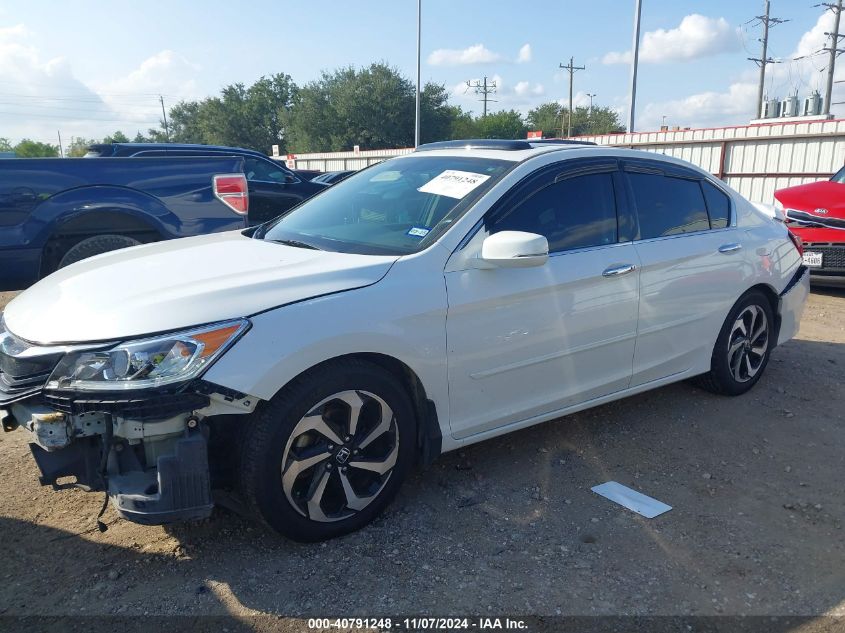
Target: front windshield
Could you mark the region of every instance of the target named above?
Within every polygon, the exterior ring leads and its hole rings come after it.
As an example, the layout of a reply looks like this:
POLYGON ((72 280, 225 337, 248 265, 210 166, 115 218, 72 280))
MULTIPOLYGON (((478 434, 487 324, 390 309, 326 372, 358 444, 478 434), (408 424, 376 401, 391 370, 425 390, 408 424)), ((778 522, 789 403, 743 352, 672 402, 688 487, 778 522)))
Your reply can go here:
POLYGON ((509 161, 463 156, 438 156, 414 155, 384 162, 352 175, 304 203, 270 225, 261 237, 266 240, 325 250, 363 254, 409 254, 425 248, 436 238, 514 163, 509 161))

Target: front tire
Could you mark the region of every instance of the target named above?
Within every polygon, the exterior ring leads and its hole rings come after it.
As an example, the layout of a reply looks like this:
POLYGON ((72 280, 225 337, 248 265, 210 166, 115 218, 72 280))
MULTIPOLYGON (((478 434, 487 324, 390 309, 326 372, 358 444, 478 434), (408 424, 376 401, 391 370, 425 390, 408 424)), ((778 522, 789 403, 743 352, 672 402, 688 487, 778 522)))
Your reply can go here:
POLYGON ((294 381, 252 415, 246 425, 242 440, 239 479, 241 492, 254 513, 274 530, 291 539, 303 542, 320 541, 352 532, 370 523, 393 499, 414 461, 416 422, 410 399, 399 381, 379 366, 365 361, 350 359, 313 370, 294 381))
POLYGON ((734 396, 746 393, 758 382, 768 363, 775 336, 773 311, 768 298, 761 291, 753 290, 745 294, 734 306, 724 322, 712 354, 710 371, 697 379, 699 386, 716 394, 734 396))
POLYGON ((60 269, 77 262, 103 253, 124 248, 140 245, 141 242, 131 237, 117 234, 108 234, 104 235, 97 235, 83 239, 70 248, 62 257, 56 269, 60 269))

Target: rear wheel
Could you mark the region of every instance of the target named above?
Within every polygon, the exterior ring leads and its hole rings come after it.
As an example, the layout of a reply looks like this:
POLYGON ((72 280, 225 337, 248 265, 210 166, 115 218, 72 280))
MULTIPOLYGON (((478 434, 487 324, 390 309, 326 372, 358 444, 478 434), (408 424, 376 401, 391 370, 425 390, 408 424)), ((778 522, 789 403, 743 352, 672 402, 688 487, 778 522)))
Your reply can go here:
POLYGON ((360 529, 378 515, 395 495, 414 460, 415 419, 410 401, 401 384, 382 368, 364 361, 350 360, 318 370, 298 379, 256 413, 246 428, 241 454, 240 477, 241 489, 249 505, 273 529, 290 538, 300 541, 324 540, 360 529))
POLYGON ((762 292, 754 290, 744 295, 734 306, 722 327, 711 357, 711 371, 698 378, 698 384, 711 392, 723 395, 740 395, 751 389, 761 377, 767 365, 774 340, 774 320, 771 305, 767 297, 762 292))
POLYGON ((57 268, 61 268, 96 255, 111 251, 138 245, 142 243, 132 237, 116 234, 107 234, 105 235, 98 235, 86 238, 77 243, 65 252, 61 258, 57 268))

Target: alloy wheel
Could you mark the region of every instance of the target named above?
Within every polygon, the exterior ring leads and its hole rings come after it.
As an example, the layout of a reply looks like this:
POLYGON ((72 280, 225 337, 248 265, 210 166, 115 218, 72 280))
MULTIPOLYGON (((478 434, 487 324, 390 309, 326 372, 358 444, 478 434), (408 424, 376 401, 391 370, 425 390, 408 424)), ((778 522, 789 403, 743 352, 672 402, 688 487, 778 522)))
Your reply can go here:
POLYGON ((314 521, 329 522, 345 519, 366 508, 378 495, 386 484, 396 463, 399 449, 399 435, 394 413, 384 400, 369 391, 351 390, 337 393, 326 398, 313 407, 295 426, 288 440, 282 458, 281 482, 285 495, 296 511, 314 521))
POLYGON ((769 333, 768 322, 765 311, 759 306, 752 304, 743 309, 738 316, 732 328, 728 344, 728 361, 731 373, 734 379, 741 383, 748 382, 759 372, 764 362, 769 345, 769 333))

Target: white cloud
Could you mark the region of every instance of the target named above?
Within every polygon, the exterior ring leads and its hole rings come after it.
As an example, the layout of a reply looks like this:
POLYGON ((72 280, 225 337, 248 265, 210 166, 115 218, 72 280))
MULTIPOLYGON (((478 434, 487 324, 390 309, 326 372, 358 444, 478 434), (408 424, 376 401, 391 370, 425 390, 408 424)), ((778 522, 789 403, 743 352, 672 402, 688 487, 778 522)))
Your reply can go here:
MULTIPOLYGON (((677 28, 656 30, 644 33, 640 47, 639 60, 645 63, 662 63, 695 59, 737 50, 741 47, 739 31, 731 26, 724 18, 710 18, 697 13, 685 16, 677 28)), ((604 64, 631 63, 631 51, 625 52, 609 52, 601 59, 604 64)))
POLYGON ((57 143, 56 131, 60 129, 65 146, 69 144, 71 137, 100 138, 119 129, 131 136, 138 131, 146 132, 149 127, 157 127, 161 112, 158 94, 165 94, 168 107, 179 99, 199 96, 194 78, 198 68, 171 51, 163 51, 141 62, 139 66, 124 76, 98 85, 88 85, 76 77, 70 64, 66 58, 43 59, 36 44, 38 35, 22 25, 0 27, 0 83, 5 87, 4 104, 0 106, 0 117, 3 121, 2 135, 16 141, 24 137, 44 142, 57 143))
POLYGON ((752 117, 758 88, 754 82, 737 82, 730 85, 726 92, 711 91, 694 94, 681 99, 646 104, 638 118, 637 130, 650 130, 659 129, 665 115, 667 125, 674 125, 698 127, 719 126, 740 123, 747 123, 752 117))
POLYGON ((427 61, 429 65, 438 66, 472 65, 473 64, 487 64, 497 62, 503 60, 502 56, 488 49, 482 44, 476 44, 464 49, 437 49, 430 54, 427 61))
POLYGON ((514 94, 521 97, 530 96, 539 96, 545 94, 545 89, 543 85, 539 83, 532 84, 528 81, 519 81, 514 85, 513 90, 514 94))
POLYGON ((158 100, 158 95, 165 95, 165 106, 169 108, 180 100, 200 97, 196 76, 201 67, 170 50, 164 50, 144 60, 140 65, 125 76, 98 86, 105 102, 115 110, 136 119, 155 122, 151 126, 156 127, 161 114, 161 106, 158 100), (133 95, 128 101, 126 95, 133 95))
POLYGON ((476 44, 463 49, 436 49, 427 57, 427 64, 434 66, 447 66, 474 65, 498 63, 526 63, 531 61, 533 56, 531 45, 526 43, 519 50, 515 60, 510 60, 505 56, 490 50, 482 44, 476 44))
MULTIPOLYGON (((710 91, 693 94, 681 99, 649 103, 639 108, 637 128, 641 130, 658 129, 665 114, 667 125, 686 127, 720 126, 746 123, 756 117, 757 93, 757 71, 747 70, 725 90, 710 91)), ((782 99, 797 92, 800 99, 815 89, 823 90, 826 74, 819 72, 827 63, 827 54, 819 51, 830 43, 825 33, 833 30, 834 16, 830 11, 820 15, 815 25, 801 36, 794 50, 780 63, 767 66, 766 87, 768 97, 782 99)), ((845 84, 834 84, 833 102, 845 101, 845 84)), ((836 80, 845 79, 845 63, 838 63, 835 75, 836 80)), ((839 29, 845 29, 845 22, 839 29)))

